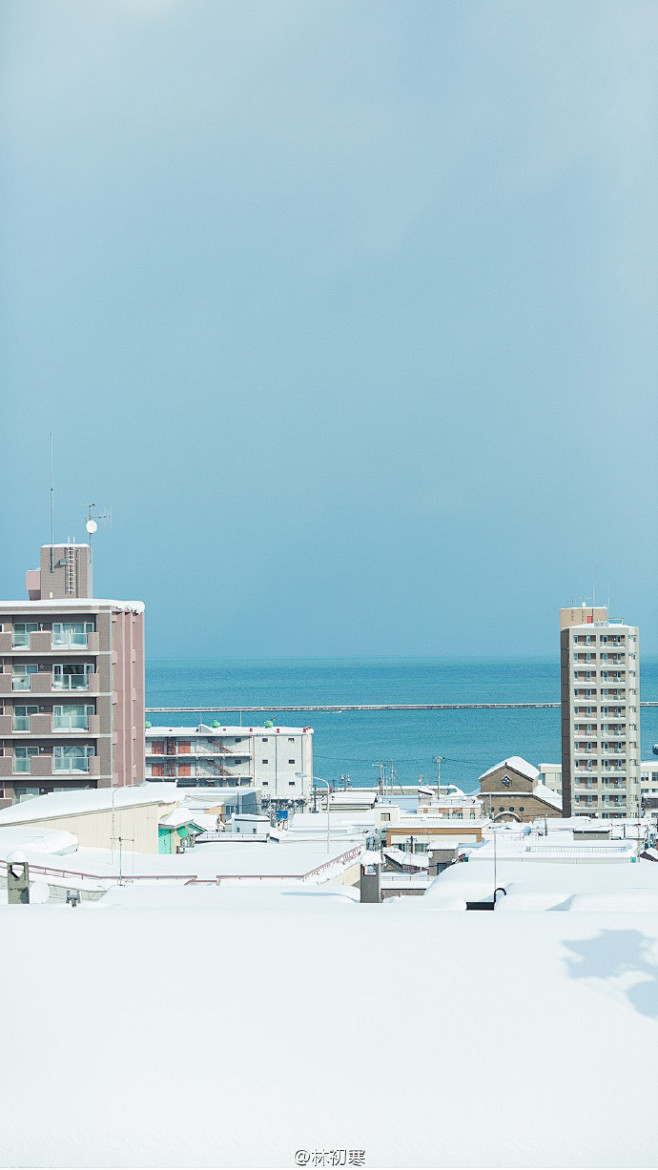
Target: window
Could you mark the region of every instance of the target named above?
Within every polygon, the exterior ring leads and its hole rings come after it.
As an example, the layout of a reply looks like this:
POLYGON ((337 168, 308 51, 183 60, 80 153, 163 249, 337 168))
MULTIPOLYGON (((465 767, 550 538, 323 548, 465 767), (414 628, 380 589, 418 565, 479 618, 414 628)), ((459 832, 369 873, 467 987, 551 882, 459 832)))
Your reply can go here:
POLYGON ((94 753, 93 745, 75 744, 66 746, 56 745, 53 749, 53 765, 54 771, 75 772, 80 771, 86 773, 89 769, 89 759, 94 753))
POLYGON ((289 759, 288 762, 289 765, 293 765, 295 764, 295 760, 293 759, 289 759))
POLYGON ((36 663, 22 664, 18 663, 14 665, 13 673, 12 686, 13 690, 30 690, 30 675, 37 673, 38 668, 36 663))
POLYGON ((95 713, 93 704, 67 704, 67 705, 53 705, 53 730, 89 730, 89 716, 95 713))
POLYGON ((523 812, 524 810, 524 806, 519 806, 519 812, 523 812))
POLYGON ((294 737, 288 737, 288 741, 289 743, 293 743, 295 742, 294 737))
POLYGON ((16 746, 14 752, 14 760, 13 771, 29 773, 31 770, 31 766, 30 762, 31 758, 39 754, 37 746, 16 746))
POLYGON ((37 623, 15 622, 13 628, 12 644, 13 648, 29 648, 30 644, 30 634, 37 630, 37 623))
POLYGON ((501 781, 502 785, 506 787, 510 787, 511 783, 511 781, 509 777, 508 776, 504 776, 501 781))
POLYGON ((89 689, 88 676, 94 672, 94 667, 92 663, 53 663, 53 690, 80 689, 89 689))
POLYGON ((93 631, 93 623, 89 621, 66 621, 62 622, 53 622, 52 631, 52 647, 79 647, 86 648, 88 644, 88 634, 93 631))
POLYGON ((262 786, 269 786, 269 782, 267 781, 262 781, 262 786))
POLYGON ((270 740, 266 737, 263 737, 262 740, 263 743, 268 743, 269 741, 270 740))
POLYGON ((263 758, 262 760, 262 764, 268 764, 269 761, 268 758, 263 758))
POLYGON ((295 781, 289 781, 289 786, 293 786, 295 785, 295 781))
POLYGON ((20 705, 14 707, 13 725, 12 726, 13 731, 30 731, 30 716, 38 713, 38 705, 20 705))

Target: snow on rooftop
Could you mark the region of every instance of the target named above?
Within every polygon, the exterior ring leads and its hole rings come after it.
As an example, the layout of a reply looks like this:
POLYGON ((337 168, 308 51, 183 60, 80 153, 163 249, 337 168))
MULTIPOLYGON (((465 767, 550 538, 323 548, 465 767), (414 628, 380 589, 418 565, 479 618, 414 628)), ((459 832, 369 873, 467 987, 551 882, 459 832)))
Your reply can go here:
MULTIPOLYGON (((632 910, 634 894, 641 895, 636 909, 642 909, 646 893, 658 898, 658 866, 648 861, 631 862, 632 851, 628 850, 625 858, 620 861, 598 857, 598 864, 582 864, 583 856, 564 857, 561 861, 554 855, 530 857, 497 856, 496 886, 504 888, 519 909, 547 909, 557 907, 575 894, 595 895, 602 898, 624 894, 628 910, 632 910)), ((443 909, 445 904, 456 897, 469 902, 491 897, 494 887, 493 853, 478 850, 470 852, 468 861, 450 866, 434 880, 424 899, 424 909, 443 909)))
POLYGON ((482 779, 502 767, 513 769, 530 779, 535 780, 539 777, 539 770, 520 756, 512 756, 496 764, 480 775, 479 779, 482 779))
POLYGON ((533 795, 541 799, 555 808, 561 810, 562 808, 562 798, 560 794, 540 783, 533 787, 533 795))
POLYGON ((169 804, 181 801, 181 793, 175 784, 164 783, 156 785, 140 785, 106 788, 60 791, 32 798, 0 811, 0 826, 32 822, 49 818, 71 816, 111 809, 113 805, 116 809, 158 803, 169 804))
POLYGON ((244 912, 244 904, 264 892, 218 890, 197 903, 155 912, 148 905, 1 907, 0 1020, 6 1057, 0 1064, 3 1164, 19 1166, 292 1166, 296 1150, 364 1149, 366 1166, 642 1167, 654 1165, 658 1142, 654 1042, 658 1033, 656 974, 658 921, 647 913, 507 915, 503 926, 495 914, 445 914, 438 931, 421 911, 423 896, 380 905, 339 905, 334 913, 286 913, 307 904, 305 896, 284 892, 244 912), (402 1009, 391 995, 412 983, 415 1000, 413 1027, 405 1029, 404 1056, 414 1073, 383 1084, 380 1070, 391 1068, 391 1032, 402 1009), (436 1054, 449 1066, 437 1093, 436 1054), (170 1038, 175 1040, 171 1057, 161 1055, 170 1038))
POLYGON ((85 597, 74 598, 67 597, 33 600, 25 598, 18 600, 0 601, 0 612, 11 612, 16 609, 41 610, 52 612, 60 610, 87 611, 93 612, 97 610, 108 608, 121 611, 141 613, 145 610, 145 602, 85 597))
POLYGON ((233 725, 223 725, 216 727, 211 727, 206 725, 192 726, 176 726, 158 725, 145 729, 145 735, 147 739, 162 737, 207 738, 229 736, 245 740, 258 734, 264 738, 288 734, 298 736, 305 732, 312 732, 312 728, 306 727, 277 725, 272 727, 233 725))

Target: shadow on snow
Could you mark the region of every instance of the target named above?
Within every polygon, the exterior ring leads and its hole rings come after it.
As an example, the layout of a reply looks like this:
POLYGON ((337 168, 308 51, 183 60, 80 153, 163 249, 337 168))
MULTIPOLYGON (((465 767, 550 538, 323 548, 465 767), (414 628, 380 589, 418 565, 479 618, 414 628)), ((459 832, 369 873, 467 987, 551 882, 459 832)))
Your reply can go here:
POLYGON ((568 974, 573 978, 614 979, 634 974, 639 980, 623 990, 633 1008, 641 1014, 658 1020, 658 964, 655 958, 655 940, 638 930, 624 930, 604 930, 595 938, 564 943, 565 948, 573 953, 566 959, 568 974))

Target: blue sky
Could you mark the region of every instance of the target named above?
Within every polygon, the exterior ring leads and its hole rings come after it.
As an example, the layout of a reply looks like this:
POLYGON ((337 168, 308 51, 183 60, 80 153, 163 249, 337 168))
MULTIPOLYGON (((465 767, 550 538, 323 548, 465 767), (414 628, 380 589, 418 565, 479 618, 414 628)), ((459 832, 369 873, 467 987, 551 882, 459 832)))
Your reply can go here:
POLYGON ((163 0, 5 0, 2 10, 3 289, 2 332, 4 536, 0 596, 23 596, 23 575, 49 537, 49 432, 54 430, 57 537, 83 539, 86 505, 112 505, 114 522, 96 538, 96 593, 145 600, 151 655, 548 654, 557 652, 557 608, 595 592, 617 615, 641 625, 645 651, 658 651, 656 626, 657 108, 658 10, 653 3, 512 2, 163 0))

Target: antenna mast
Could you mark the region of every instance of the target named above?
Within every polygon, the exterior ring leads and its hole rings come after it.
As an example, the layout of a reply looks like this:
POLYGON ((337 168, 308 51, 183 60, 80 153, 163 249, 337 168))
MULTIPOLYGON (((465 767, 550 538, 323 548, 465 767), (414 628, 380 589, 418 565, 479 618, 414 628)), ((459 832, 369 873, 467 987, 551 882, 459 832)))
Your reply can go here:
POLYGON ((50 502, 51 524, 50 561, 50 569, 52 574, 54 567, 54 462, 53 439, 53 435, 51 430, 50 437, 50 502))

